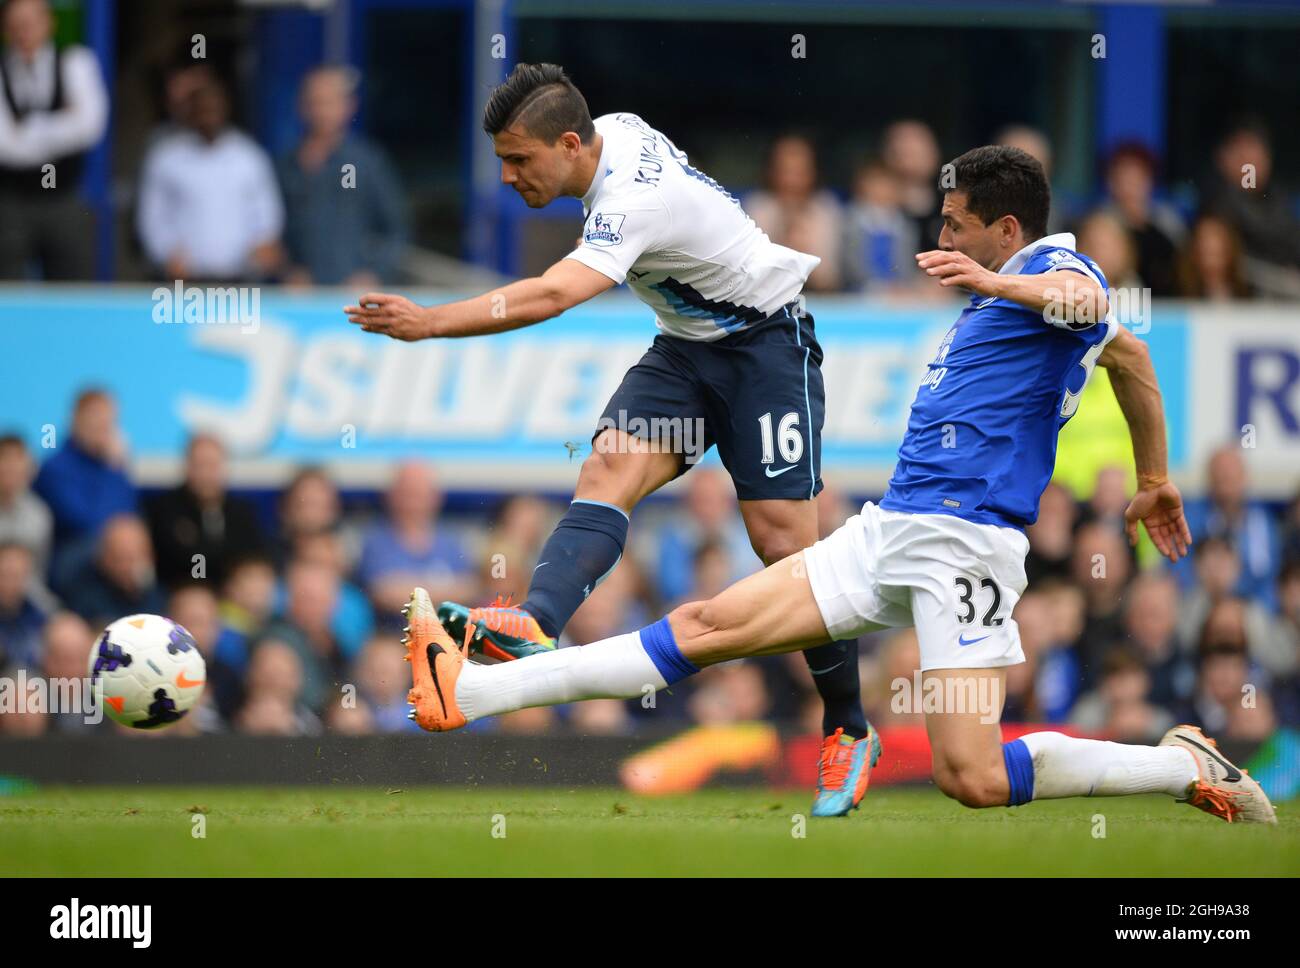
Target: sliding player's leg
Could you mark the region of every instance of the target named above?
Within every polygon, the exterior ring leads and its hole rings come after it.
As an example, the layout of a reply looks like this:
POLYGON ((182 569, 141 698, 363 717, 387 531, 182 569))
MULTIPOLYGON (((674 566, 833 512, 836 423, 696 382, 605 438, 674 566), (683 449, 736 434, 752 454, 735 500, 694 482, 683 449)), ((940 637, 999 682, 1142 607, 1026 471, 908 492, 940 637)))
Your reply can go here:
POLYGON ((445 633, 424 590, 416 588, 408 609, 408 659, 412 661, 415 684, 409 698, 416 708, 414 718, 426 729, 438 731, 457 728, 469 721, 522 708, 601 698, 637 698, 666 687, 710 665, 740 657, 799 650, 826 640, 827 631, 807 580, 802 553, 748 577, 709 601, 685 604, 651 626, 580 647, 555 650, 496 665, 480 665, 466 662, 467 642, 457 644, 445 633))
MULTIPOLYGON (((1256 782, 1224 758, 1198 729, 1184 725, 1169 731, 1158 746, 1139 746, 1072 737, 1053 731, 1034 732, 1003 744, 999 719, 1005 695, 1005 666, 1023 660, 1014 619, 974 629, 971 624, 951 621, 970 615, 965 586, 954 582, 955 596, 949 601, 925 588, 914 590, 913 607, 923 664, 922 695, 912 699, 923 704, 930 741, 935 782, 945 794, 970 807, 1017 806, 1036 799, 1164 793, 1229 821, 1276 822, 1271 804, 1256 782), (984 668, 933 668, 959 664, 963 655, 979 657, 991 664, 984 668), (984 656, 975 650, 987 645, 984 656)), ((996 574, 997 555, 989 555, 996 574)), ((996 622, 997 616, 989 609, 989 622, 996 622)), ((1019 596, 1013 587, 1003 594, 1019 596)))
POLYGON ((585 459, 571 505, 543 547, 533 573, 527 599, 521 603, 498 602, 477 609, 447 601, 438 607, 439 617, 452 637, 461 638, 468 623, 476 628, 475 650, 495 659, 510 660, 554 649, 559 635, 575 611, 621 560, 633 506, 678 475, 683 464, 680 455, 660 450, 658 446, 615 429, 606 429, 595 437, 592 453, 585 459))
MULTIPOLYGON (((803 652, 823 707, 823 740, 819 762, 817 791, 812 809, 812 816, 843 816, 859 805, 868 788, 870 770, 881 754, 880 740, 864 715, 861 699, 857 639, 840 641, 829 641, 803 652)), ((804 499, 742 500, 740 507, 754 550, 766 564, 777 562, 817 542, 818 520, 816 500, 804 499)))

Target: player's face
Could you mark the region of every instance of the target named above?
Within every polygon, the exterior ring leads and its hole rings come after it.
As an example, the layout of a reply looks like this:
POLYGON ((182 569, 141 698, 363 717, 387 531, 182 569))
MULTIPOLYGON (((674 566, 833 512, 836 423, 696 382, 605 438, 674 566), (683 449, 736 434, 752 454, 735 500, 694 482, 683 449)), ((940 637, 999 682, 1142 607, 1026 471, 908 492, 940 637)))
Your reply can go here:
POLYGON ((1004 254, 1002 242, 1004 234, 1001 218, 986 226, 980 217, 969 211, 966 206, 967 198, 965 192, 949 191, 945 196, 941 211, 944 224, 939 237, 939 249, 960 252, 987 268, 994 269, 999 268, 1009 253, 1004 254))
POLYGON ((542 208, 561 194, 572 173, 574 152, 568 142, 567 134, 551 146, 516 127, 498 133, 494 138, 495 151, 502 164, 502 182, 514 188, 530 208, 542 208))

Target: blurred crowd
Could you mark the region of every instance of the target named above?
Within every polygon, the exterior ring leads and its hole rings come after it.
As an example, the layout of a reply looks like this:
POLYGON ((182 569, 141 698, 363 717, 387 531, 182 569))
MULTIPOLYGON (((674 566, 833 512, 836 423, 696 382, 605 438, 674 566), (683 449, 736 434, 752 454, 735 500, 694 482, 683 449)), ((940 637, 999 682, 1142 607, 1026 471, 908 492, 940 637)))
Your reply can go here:
MULTIPOLYGON (((298 97, 303 136, 291 150, 276 158, 232 122, 229 86, 207 61, 185 57, 166 70, 161 98, 165 116, 150 133, 135 187, 134 237, 151 278, 207 282, 276 282, 293 286, 344 284, 363 288, 395 279, 407 235, 406 200, 390 162, 381 148, 351 129, 357 110, 358 73, 349 67, 323 65, 306 73, 298 97)), ((104 139, 109 117, 108 95, 95 53, 78 44, 58 49, 53 42, 54 22, 47 0, 8 0, 3 9, 4 44, 0 57, 0 279, 87 280, 95 277, 93 218, 77 193, 88 155, 104 139)))
MULTIPOLYGON (((141 612, 164 613, 190 630, 207 662, 209 684, 201 705, 172 731, 185 734, 231 731, 268 735, 363 734, 408 730, 400 607, 417 583, 434 597, 478 604, 500 596, 522 601, 540 549, 564 504, 527 493, 447 514, 435 468, 417 461, 396 465, 385 493, 345 495, 321 469, 303 468, 279 494, 230 493, 226 449, 215 436, 195 435, 184 450, 183 478, 171 489, 140 492, 125 471, 115 400, 104 390, 88 389, 76 399, 68 431, 48 452, 35 456, 18 434, 0 436, 0 675, 82 678, 98 631, 118 617, 141 612)), ((1121 740, 1150 741, 1175 722, 1198 722, 1218 736, 1263 740, 1281 724, 1300 725, 1300 495, 1281 511, 1253 500, 1240 448, 1224 447, 1209 462, 1207 494, 1187 507, 1196 543, 1192 557, 1170 569, 1128 546, 1123 534, 1127 473, 1118 467, 1101 470, 1089 500, 1079 503, 1062 486, 1050 485, 1029 535, 1028 587, 1015 612, 1028 662, 1009 670, 1006 722, 1067 723, 1121 740)), ((679 498, 648 501, 638 512, 621 565, 591 595, 566 628, 562 646, 579 646, 647 624, 680 602, 709 598, 757 567, 727 475, 706 465, 690 470, 679 498)), ((654 706, 609 700, 527 710, 473 725, 482 731, 615 733, 770 719, 812 732, 819 728, 820 707, 802 656, 788 655, 715 666, 657 697, 654 706)), ((910 681, 919 661, 915 633, 901 629, 862 638, 861 667, 865 706, 876 725, 921 724, 919 711, 896 706, 897 679, 910 681)), ((88 732, 81 715, 30 711, 0 715, 0 735, 88 732)), ((821 530, 828 534, 857 509, 830 486, 818 497, 821 530)))
MULTIPOLYGON (((1258 122, 1242 121, 1224 134, 1193 200, 1174 204, 1163 186, 1160 159, 1141 142, 1118 144, 1103 161, 1098 198, 1080 199, 1055 187, 1049 232, 1073 231, 1079 248, 1099 264, 1113 288, 1148 289, 1152 297, 1215 300, 1261 298, 1300 299, 1300 199, 1275 181, 1270 133, 1258 122)), ((913 253, 936 248, 942 224, 939 182, 943 159, 935 132, 923 121, 911 119, 888 124, 881 137, 879 153, 859 166, 847 198, 820 183, 815 147, 807 137, 793 134, 777 139, 769 150, 764 187, 743 198, 747 211, 774 241, 818 255, 823 261, 807 282, 809 290, 923 297, 936 293, 914 266, 913 253)), ((995 143, 1019 147, 1040 161, 1052 179, 1052 147, 1045 133, 1015 125, 997 133, 995 143)))
MULTIPOLYGON (((187 54, 165 73, 161 100, 165 116, 151 133, 134 185, 134 237, 148 279, 365 286, 400 280, 400 261, 409 239, 408 200, 383 149, 354 130, 359 79, 353 68, 324 65, 306 73, 298 98, 302 138, 278 159, 232 122, 229 88, 212 66, 187 54)), ((1300 198, 1275 176, 1271 134, 1262 123, 1247 120, 1229 126, 1206 159, 1200 183, 1170 190, 1159 158, 1141 143, 1119 144, 1103 160, 1093 197, 1080 198, 1056 186, 1050 231, 1075 231, 1079 248, 1097 260, 1113 287, 1148 289, 1154 298, 1232 300, 1258 297, 1300 299, 1300 198)), ((108 97, 94 53, 82 46, 55 47, 48 0, 8 0, 4 8, 5 43, 0 66, 0 278, 93 279, 93 223, 76 190, 88 153, 103 139, 108 122, 108 97), (47 162, 54 162, 57 184, 48 184, 47 162)), ((913 254, 938 246, 942 151, 933 129, 923 120, 904 118, 884 127, 875 153, 861 162, 848 185, 824 185, 813 140, 793 133, 771 144, 761 186, 742 199, 747 210, 772 239, 823 259, 807 283, 809 291, 933 297, 940 291, 916 272, 913 254)), ((995 141, 1024 148, 1053 173, 1052 145, 1044 133, 1020 124, 994 134, 995 141)))

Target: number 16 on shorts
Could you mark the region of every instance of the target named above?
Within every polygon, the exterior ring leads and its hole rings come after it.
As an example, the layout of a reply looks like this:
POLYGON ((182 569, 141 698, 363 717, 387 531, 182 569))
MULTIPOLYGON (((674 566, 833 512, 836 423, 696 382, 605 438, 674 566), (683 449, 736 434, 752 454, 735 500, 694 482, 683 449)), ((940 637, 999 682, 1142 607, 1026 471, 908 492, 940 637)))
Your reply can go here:
POLYGON ((773 430, 773 415, 770 411, 757 418, 760 425, 763 464, 773 464, 775 460, 775 450, 779 448, 782 459, 789 464, 797 464, 804 453, 804 439, 800 429, 800 414, 796 411, 788 412, 781 417, 777 426, 775 436, 773 430))

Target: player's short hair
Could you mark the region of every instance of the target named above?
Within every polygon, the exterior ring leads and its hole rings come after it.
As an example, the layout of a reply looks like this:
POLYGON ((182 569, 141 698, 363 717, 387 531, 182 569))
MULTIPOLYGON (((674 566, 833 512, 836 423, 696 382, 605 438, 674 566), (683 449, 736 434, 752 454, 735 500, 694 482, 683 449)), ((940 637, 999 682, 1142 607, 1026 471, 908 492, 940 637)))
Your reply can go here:
POLYGON ((1020 222, 1026 241, 1033 241, 1045 236, 1050 206, 1050 187, 1041 163, 1023 150, 1011 146, 988 145, 972 149, 957 158, 941 172, 940 189, 946 191, 960 191, 966 194, 966 208, 980 218, 986 226, 1005 215, 1013 215, 1020 222), (944 177, 947 172, 955 177, 950 181, 944 177))
POLYGON ((585 145, 594 138, 595 130, 586 100, 560 66, 548 63, 534 64, 521 63, 516 65, 504 82, 492 91, 484 111, 483 126, 485 132, 493 136, 517 123, 533 136, 549 145, 554 145, 565 132, 574 131, 585 145))

